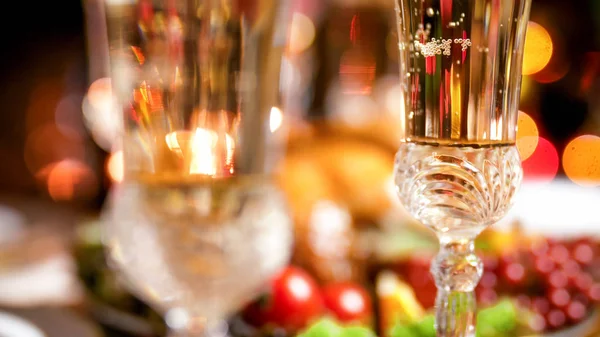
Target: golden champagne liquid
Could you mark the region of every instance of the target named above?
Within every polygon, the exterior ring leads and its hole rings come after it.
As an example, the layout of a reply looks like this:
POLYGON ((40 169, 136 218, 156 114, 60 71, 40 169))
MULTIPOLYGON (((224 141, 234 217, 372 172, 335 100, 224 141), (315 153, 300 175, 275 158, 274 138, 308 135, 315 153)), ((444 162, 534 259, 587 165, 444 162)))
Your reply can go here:
POLYGON ((528 19, 529 2, 525 0, 504 1, 484 0, 470 1, 407 0, 397 1, 396 12, 397 16, 400 53, 400 75, 404 90, 404 137, 407 142, 425 143, 432 142, 447 145, 462 143, 473 145, 483 144, 514 143, 516 135, 516 125, 521 79, 521 68, 525 31, 528 19))

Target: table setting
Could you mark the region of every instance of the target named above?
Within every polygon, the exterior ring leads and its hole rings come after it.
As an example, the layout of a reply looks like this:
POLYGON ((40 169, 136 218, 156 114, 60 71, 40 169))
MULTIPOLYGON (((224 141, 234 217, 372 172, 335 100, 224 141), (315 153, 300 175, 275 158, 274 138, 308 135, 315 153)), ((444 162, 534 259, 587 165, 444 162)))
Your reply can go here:
MULTIPOLYGON (((561 4, 541 4, 534 0, 391 0, 387 2, 290 0, 92 0, 82 3, 89 74, 85 93, 67 95, 58 101, 49 120, 27 111, 22 158, 38 193, 0 190, 0 337, 600 337, 600 147, 598 105, 593 93, 600 78, 600 53, 585 51, 566 67, 566 39, 551 23, 561 4), (573 119, 561 126, 557 112, 572 108, 573 119), (588 109, 579 117, 577 107, 588 109)), ((34 96, 38 105, 55 87, 48 84, 34 96)), ((67 76, 52 83, 68 88, 76 82, 67 76)))

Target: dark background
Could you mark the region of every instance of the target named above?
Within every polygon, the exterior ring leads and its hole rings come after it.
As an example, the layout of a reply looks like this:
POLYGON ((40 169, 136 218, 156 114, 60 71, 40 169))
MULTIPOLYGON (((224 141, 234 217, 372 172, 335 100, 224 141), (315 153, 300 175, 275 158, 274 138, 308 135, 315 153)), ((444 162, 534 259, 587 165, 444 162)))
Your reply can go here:
MULTIPOLYGON (((26 143, 31 131, 52 120, 57 104, 67 95, 80 104, 90 82, 86 44, 85 21, 81 2, 72 0, 57 1, 19 1, 5 4, 2 23, 2 49, 0 67, 0 161, 0 192, 4 193, 47 197, 47 190, 40 176, 40 164, 32 168, 27 162, 26 143)), ((585 133, 598 135, 600 115, 600 0, 534 0, 531 19, 543 25, 553 37, 555 52, 548 68, 559 68, 565 65, 569 67, 567 74, 558 81, 541 85, 538 81, 532 88, 536 94, 534 99, 524 99, 521 105, 537 122, 541 136, 551 141, 560 154, 568 141, 576 135, 585 133)), ((87 208, 95 208, 100 205, 109 184, 104 169, 105 152, 95 145, 87 133, 83 124, 80 109, 71 109, 69 118, 85 151, 82 158, 87 167, 84 173, 72 171, 82 179, 92 174, 95 178, 94 187, 84 195, 78 205, 87 208)), ((71 156, 70 149, 74 139, 48 136, 48 140, 55 142, 47 151, 49 161, 71 156)), ((333 16, 335 11, 328 11, 333 16)))

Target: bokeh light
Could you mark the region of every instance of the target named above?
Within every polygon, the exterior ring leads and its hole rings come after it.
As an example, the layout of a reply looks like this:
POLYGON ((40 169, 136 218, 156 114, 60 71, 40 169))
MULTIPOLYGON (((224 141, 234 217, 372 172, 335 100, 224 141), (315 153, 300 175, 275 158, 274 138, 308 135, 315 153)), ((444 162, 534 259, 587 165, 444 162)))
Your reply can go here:
POLYGON ((83 137, 84 130, 83 126, 81 110, 81 104, 82 98, 78 95, 68 95, 61 99, 56 106, 54 118, 56 126, 60 131, 66 134, 76 133, 83 137))
POLYGON ((538 144, 538 140, 539 132, 536 124, 534 120, 527 114, 521 111, 520 110, 518 114, 517 137, 516 144, 521 157, 521 160, 525 160, 531 156, 535 150, 538 144))
POLYGON ((539 83, 546 84, 555 82, 561 79, 567 74, 570 69, 570 64, 566 61, 562 61, 560 62, 556 62, 556 64, 552 64, 547 67, 542 71, 532 76, 534 80, 539 83))
POLYGON ((600 186, 600 137, 592 135, 584 135, 575 138, 566 146, 562 156, 563 168, 567 177, 578 185, 585 186, 600 186))
POLYGON ((60 130, 54 123, 50 123, 41 126, 29 132, 25 143, 24 154, 24 159, 27 167, 31 173, 37 173, 43 167, 51 163, 59 161, 68 158, 83 160, 85 156, 85 147, 81 140, 80 135, 76 132, 64 132, 69 130, 67 129, 60 130))
POLYGON ((549 33, 544 27, 537 23, 530 21, 528 24, 527 32, 524 49, 524 55, 522 72, 524 76, 534 74, 542 70, 549 62, 552 56, 553 50, 553 43, 549 33))
POLYGON ((310 47, 313 43, 315 38, 316 30, 314 24, 311 19, 307 16, 298 12, 294 12, 290 32, 289 48, 290 52, 295 53, 300 53, 304 51, 310 47))
POLYGON ((48 193, 53 200, 58 201, 66 201, 88 197, 94 195, 98 187, 97 181, 93 171, 88 165, 80 161, 72 159, 65 159, 49 165, 43 169, 38 177, 46 177, 48 193))
POLYGON ((524 176, 524 180, 537 183, 542 183, 551 182, 556 175, 559 167, 559 158, 558 153, 554 145, 546 139, 541 137, 537 137, 538 141, 537 147, 530 157, 523 161, 522 164, 524 176))
POLYGON ((281 110, 277 107, 272 107, 270 113, 270 118, 269 123, 270 131, 273 133, 278 130, 281 126, 283 122, 283 114, 281 110))
POLYGON ((580 87, 581 92, 585 94, 589 92, 593 85, 595 80, 600 73, 600 52, 589 52, 584 55, 582 63, 582 73, 580 87))
POLYGON ((121 150, 111 153, 106 162, 106 171, 109 178, 112 182, 118 183, 123 181, 124 175, 124 165, 123 152, 121 150))
POLYGON ((116 107, 112 94, 111 83, 109 78, 100 78, 92 83, 89 88, 88 92, 82 103, 82 110, 85 124, 96 144, 105 150, 110 151, 116 144, 113 143, 120 138, 118 136, 122 128, 122 122, 120 113, 116 107))

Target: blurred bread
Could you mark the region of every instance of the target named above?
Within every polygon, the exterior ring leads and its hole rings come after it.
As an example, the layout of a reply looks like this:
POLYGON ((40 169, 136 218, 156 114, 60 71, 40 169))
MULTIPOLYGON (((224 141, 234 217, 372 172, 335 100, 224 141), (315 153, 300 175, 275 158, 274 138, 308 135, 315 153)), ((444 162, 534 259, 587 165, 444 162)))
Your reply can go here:
POLYGON ((351 138, 346 139, 328 138, 320 141, 314 150, 316 159, 321 167, 326 171, 334 187, 336 196, 346 204, 354 218, 359 222, 375 222, 392 207, 392 203, 388 187, 393 171, 393 157, 390 152, 380 146, 351 138))
POLYGON ((279 177, 279 184, 286 196, 293 216, 295 241, 293 253, 293 262, 303 267, 313 275, 320 283, 348 280, 359 281, 364 274, 363 264, 356 260, 354 252, 355 247, 356 233, 350 214, 339 200, 334 192, 333 183, 330 178, 312 153, 304 150, 289 154, 281 167, 282 173, 279 177))

